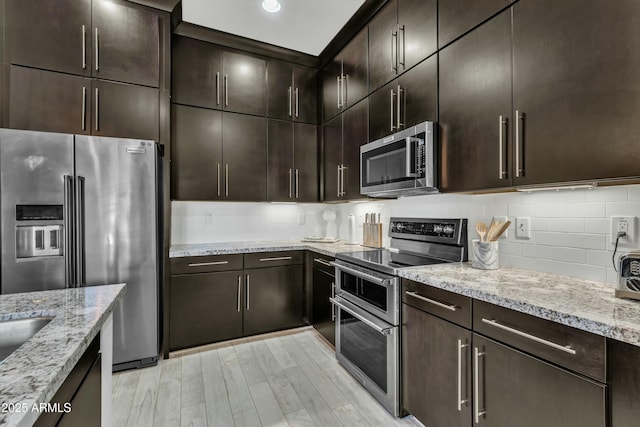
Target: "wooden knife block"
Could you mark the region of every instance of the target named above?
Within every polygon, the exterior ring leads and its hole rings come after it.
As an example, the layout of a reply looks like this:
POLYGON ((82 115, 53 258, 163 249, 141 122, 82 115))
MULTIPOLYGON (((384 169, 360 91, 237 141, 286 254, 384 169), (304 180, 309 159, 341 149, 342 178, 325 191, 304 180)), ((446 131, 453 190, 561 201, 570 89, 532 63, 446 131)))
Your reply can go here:
POLYGON ((363 246, 375 248, 382 248, 382 223, 363 223, 363 246))

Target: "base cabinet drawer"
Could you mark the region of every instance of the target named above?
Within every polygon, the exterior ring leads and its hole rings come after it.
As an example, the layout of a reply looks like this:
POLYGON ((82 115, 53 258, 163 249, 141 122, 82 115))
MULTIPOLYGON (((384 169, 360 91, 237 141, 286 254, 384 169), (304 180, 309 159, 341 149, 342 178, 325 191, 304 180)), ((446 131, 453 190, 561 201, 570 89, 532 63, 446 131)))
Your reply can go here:
POLYGON ((575 427, 606 427, 606 386, 602 384, 555 366, 489 339, 473 334, 473 370, 474 383, 472 400, 474 404, 473 413, 475 425, 498 427, 529 427, 552 426, 575 427))
POLYGON ((243 290, 242 271, 233 271, 228 272, 175 275, 171 277, 170 304, 170 350, 173 351, 239 337, 242 336, 243 300, 243 290))

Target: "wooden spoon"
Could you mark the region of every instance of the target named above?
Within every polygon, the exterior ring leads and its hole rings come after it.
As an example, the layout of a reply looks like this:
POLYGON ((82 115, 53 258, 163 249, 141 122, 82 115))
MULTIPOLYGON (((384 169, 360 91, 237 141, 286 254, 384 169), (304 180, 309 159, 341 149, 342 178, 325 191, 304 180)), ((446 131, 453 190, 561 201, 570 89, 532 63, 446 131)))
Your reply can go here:
POLYGON ((487 229, 486 225, 482 222, 477 222, 475 226, 476 230, 476 231, 480 237, 480 241, 485 241, 485 236, 487 233, 487 229))
POLYGON ((506 230, 507 230, 511 223, 511 221, 506 221, 502 226, 498 228, 496 232, 494 234, 491 241, 497 241, 506 230))
POLYGON ((503 223, 500 221, 494 221, 496 220, 492 221, 486 236, 486 241, 494 241, 496 234, 502 225, 503 223))

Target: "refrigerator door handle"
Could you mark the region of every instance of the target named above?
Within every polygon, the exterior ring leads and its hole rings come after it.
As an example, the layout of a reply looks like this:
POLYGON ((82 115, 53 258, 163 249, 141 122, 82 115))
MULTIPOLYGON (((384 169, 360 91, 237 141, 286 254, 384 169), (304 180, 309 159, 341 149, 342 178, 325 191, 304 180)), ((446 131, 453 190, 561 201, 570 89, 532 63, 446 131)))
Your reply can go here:
POLYGON ((65 267, 65 287, 67 288, 74 287, 74 258, 72 249, 74 236, 73 229, 73 213, 74 209, 73 202, 73 188, 74 184, 73 177, 69 175, 64 175, 64 199, 63 212, 64 244, 63 250, 65 267))
POLYGON ((78 175, 76 185, 76 224, 75 228, 76 256, 76 282, 78 287, 82 286, 86 284, 85 242, 85 177, 78 175))

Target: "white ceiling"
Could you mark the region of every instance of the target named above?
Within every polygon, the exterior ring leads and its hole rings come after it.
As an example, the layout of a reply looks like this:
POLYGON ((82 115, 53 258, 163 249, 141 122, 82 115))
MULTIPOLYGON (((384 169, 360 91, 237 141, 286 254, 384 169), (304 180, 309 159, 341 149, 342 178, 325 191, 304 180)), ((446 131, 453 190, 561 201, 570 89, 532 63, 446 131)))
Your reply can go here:
POLYGON ((366 0, 279 0, 282 6, 281 11, 275 14, 267 13, 261 6, 263 0, 182 0, 183 21, 283 47, 316 56, 321 52, 366 0))

